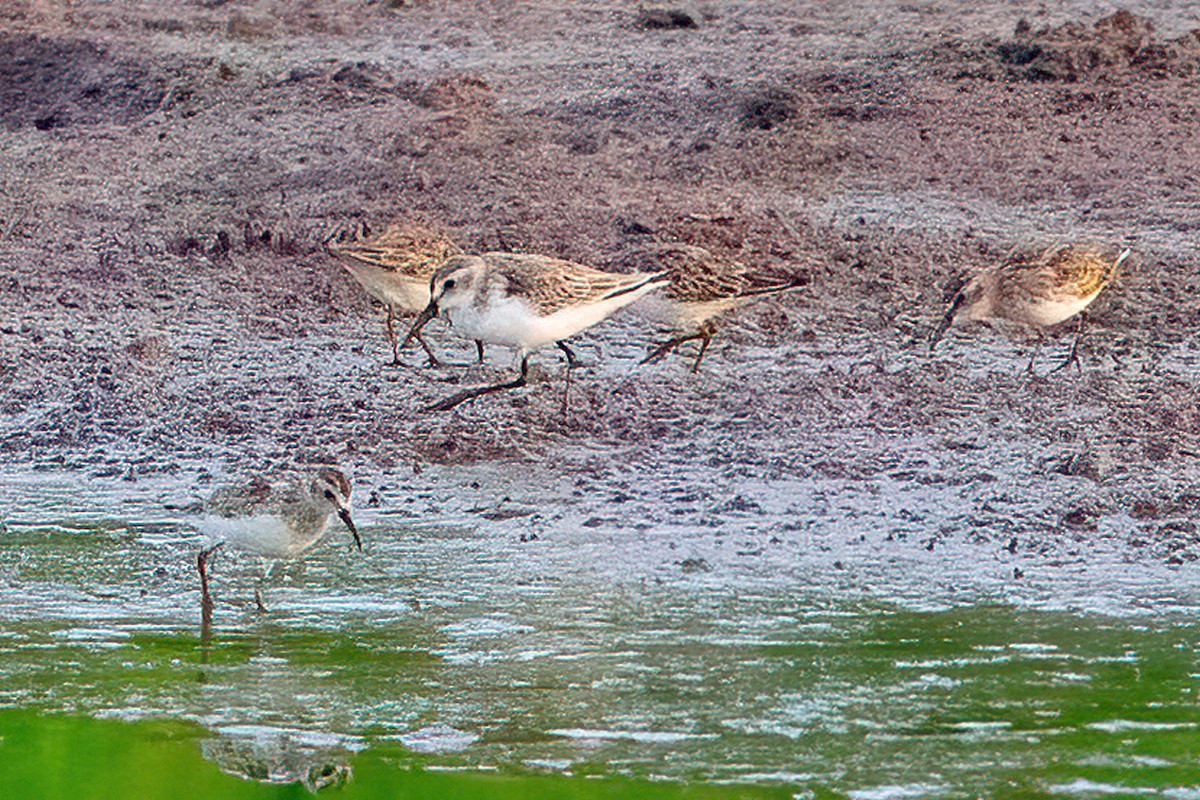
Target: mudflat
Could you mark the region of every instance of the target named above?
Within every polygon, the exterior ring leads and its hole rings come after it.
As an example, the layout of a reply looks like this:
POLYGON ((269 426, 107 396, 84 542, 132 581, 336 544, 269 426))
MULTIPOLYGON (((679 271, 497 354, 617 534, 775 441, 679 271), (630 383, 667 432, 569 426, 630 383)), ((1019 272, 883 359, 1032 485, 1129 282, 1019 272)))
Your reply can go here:
MULTIPOLYGON (((1100 555, 1118 572, 1129 562, 1183 570, 1200 555, 1195 484, 1200 425, 1196 375, 1200 12, 1187 3, 1097 15, 1084 3, 1021 4, 720 2, 653 9, 628 3, 318 2, 69 3, 10 0, 0 11, 0 446, 9 473, 52 470, 125 487, 143 510, 162 507, 164 494, 137 489, 174 482, 196 498, 227 474, 322 462, 340 463, 381 512, 420 498, 423 514, 491 508, 504 496, 546 510, 540 531, 684 527, 705 544, 693 558, 654 547, 641 555, 688 572, 770 559, 787 578, 852 569, 860 555, 932 559, 949 546, 1000 584, 1039 581, 1050 598, 1059 569, 1100 555), (322 246, 337 231, 407 219, 441 227, 465 249, 536 252, 612 268, 631 247, 669 240, 695 245, 766 271, 806 271, 806 288, 747 310, 722 329, 697 376, 685 355, 637 369, 658 334, 626 312, 583 335, 566 411, 559 353, 539 353, 532 387, 432 415, 419 409, 465 386, 512 374, 503 352, 472 368, 473 346, 432 323, 433 345, 464 366, 428 370, 419 351, 392 368, 380 311, 322 246), (1044 377, 1023 372, 1032 339, 981 326, 956 328, 932 356, 924 345, 956 277, 1021 248, 1089 238, 1133 248, 1125 273, 1092 307, 1079 368, 1044 377)), ((1047 346, 1039 373, 1070 345, 1066 335, 1047 346)))

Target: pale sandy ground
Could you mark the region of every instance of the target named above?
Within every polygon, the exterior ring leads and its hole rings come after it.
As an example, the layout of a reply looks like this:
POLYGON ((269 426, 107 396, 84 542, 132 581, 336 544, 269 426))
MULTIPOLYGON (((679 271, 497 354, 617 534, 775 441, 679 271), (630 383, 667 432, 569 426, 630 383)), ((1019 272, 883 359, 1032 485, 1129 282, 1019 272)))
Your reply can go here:
MULTIPOLYGON (((543 510, 542 540, 570 534, 687 527, 708 564, 747 563, 804 539, 775 562, 785 583, 895 555, 941 570, 946 546, 999 583, 1042 580, 1048 598, 1062 567, 1101 557, 1113 576, 1135 563, 1189 585, 1200 542, 1194 522, 1198 425, 1196 259, 1200 10, 1188 3, 1134 3, 1116 27, 1093 27, 1113 10, 1082 3, 1023 4, 719 2, 687 6, 696 28, 646 29, 635 3, 114 2, 101 4, 9 0, 0 10, 0 442, 9 477, 53 469, 78 484, 69 508, 108 510, 114 485, 130 500, 113 513, 135 519, 182 515, 220 478, 288 463, 335 460, 355 474, 360 501, 378 512, 414 508, 426 519, 492 506, 504 496, 543 510), (716 342, 701 375, 688 374, 682 359, 634 369, 655 335, 626 314, 579 339, 585 359, 564 417, 558 354, 544 353, 535 387, 436 416, 417 413, 419 405, 510 368, 499 351, 486 371, 387 367, 379 312, 319 246, 330 233, 363 220, 376 227, 402 215, 443 225, 468 247, 536 251, 606 266, 639 241, 677 238, 769 269, 807 268, 810 288, 742 316, 716 342), (952 336, 932 359, 922 346, 952 276, 1021 244, 1093 236, 1135 248, 1131 272, 1097 304, 1078 370, 1039 380, 1023 373, 1028 343, 979 328, 952 336), (715 531, 746 536, 753 546, 721 549, 715 531), (1013 34, 1024 13, 1031 32, 1013 34)), ((10 520, 32 520, 41 508, 35 488, 0 505, 10 520)), ((677 570, 682 559, 659 542, 638 555, 677 570)), ((438 345, 466 361, 471 348, 443 331, 438 345)), ((884 594, 907 595, 884 575, 863 579, 884 594)))

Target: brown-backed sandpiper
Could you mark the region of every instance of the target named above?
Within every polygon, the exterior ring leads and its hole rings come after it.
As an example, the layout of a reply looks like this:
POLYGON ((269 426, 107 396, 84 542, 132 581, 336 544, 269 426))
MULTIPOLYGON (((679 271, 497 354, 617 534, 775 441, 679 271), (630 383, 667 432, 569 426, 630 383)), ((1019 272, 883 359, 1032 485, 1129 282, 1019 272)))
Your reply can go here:
MULTIPOLYGON (((1011 258, 1000 266, 977 273, 968 279, 957 293, 940 323, 930 336, 930 350, 936 345, 948 328, 958 320, 1005 321, 1034 330, 1040 337, 1048 329, 1079 314, 1076 336, 1068 358, 1052 371, 1058 371, 1076 361, 1079 338, 1085 323, 1084 311, 1116 277, 1132 251, 1091 243, 1054 245, 1032 258, 1023 257, 1011 258)), ((1027 367, 1032 372, 1036 347, 1027 367)))

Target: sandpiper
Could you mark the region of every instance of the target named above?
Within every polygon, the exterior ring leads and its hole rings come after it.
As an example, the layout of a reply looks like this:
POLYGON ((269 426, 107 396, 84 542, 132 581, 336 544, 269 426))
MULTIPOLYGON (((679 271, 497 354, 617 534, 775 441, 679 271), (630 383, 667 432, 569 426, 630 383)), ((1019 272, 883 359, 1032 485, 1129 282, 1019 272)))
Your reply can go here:
MULTIPOLYGON (((393 364, 399 364, 398 341, 394 327, 396 312, 415 314, 425 308, 429 301, 429 281, 432 274, 452 256, 463 251, 445 235, 422 226, 394 224, 375 237, 369 237, 361 227, 352 233, 343 232, 326 242, 327 249, 366 291, 385 306, 387 336, 393 352, 393 364)), ((433 366, 439 363, 432 349, 423 338, 417 337, 433 366)), ((478 358, 483 361, 482 343, 476 342, 478 358)))
MULTIPOLYGON (((343 473, 334 468, 322 468, 306 487, 300 483, 275 487, 259 475, 246 484, 218 489, 205 503, 206 517, 200 526, 207 539, 197 558, 197 569, 200 577, 203 609, 211 612, 212 604, 208 579, 209 560, 222 547, 249 552, 278 561, 297 558, 318 543, 326 534, 331 517, 336 514, 348 528, 359 551, 363 546, 350 512, 351 485, 343 473)), ((264 610, 260 591, 256 587, 255 598, 259 609, 264 610)))
MULTIPOLYGON (((1131 251, 1093 244, 1060 244, 1048 248, 1035 258, 1013 258, 998 267, 975 274, 958 291, 945 315, 930 337, 931 351, 950 326, 958 320, 998 320, 1016 323, 1038 333, 1038 348, 1045 330, 1078 315, 1079 319, 1075 338, 1068 358, 1052 371, 1059 371, 1077 360, 1077 347, 1085 322, 1084 311, 1107 285, 1114 280, 1131 251)), ((1032 372, 1037 347, 1026 368, 1032 372)))
POLYGON ((430 284, 431 300, 416 320, 402 347, 419 334, 422 327, 440 311, 462 336, 515 348, 520 367, 518 377, 510 382, 466 390, 432 406, 429 410, 447 410, 465 401, 492 392, 524 386, 527 380, 529 355, 534 350, 555 342, 574 360, 562 341, 596 324, 616 310, 667 284, 664 272, 619 274, 602 271, 578 263, 541 255, 493 252, 452 258, 433 275, 430 284))
POLYGON ((618 262, 628 268, 647 270, 654 267, 665 270, 671 281, 663 292, 649 298, 637 307, 637 311, 675 334, 648 354, 641 364, 657 361, 686 342, 700 339, 700 346, 690 371, 696 372, 717 329, 719 318, 728 312, 753 301, 808 285, 808 273, 800 273, 774 280, 737 261, 722 261, 706 248, 678 243, 664 243, 631 249, 617 258, 618 262))

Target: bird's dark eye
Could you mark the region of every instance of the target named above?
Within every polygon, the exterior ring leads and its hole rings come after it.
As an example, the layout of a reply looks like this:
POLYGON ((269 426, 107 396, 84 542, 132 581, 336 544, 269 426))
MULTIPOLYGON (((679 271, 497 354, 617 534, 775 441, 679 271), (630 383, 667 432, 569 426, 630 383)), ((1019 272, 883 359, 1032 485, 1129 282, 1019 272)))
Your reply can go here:
POLYGON ((450 290, 456 287, 456 281, 453 279, 449 279, 445 281, 443 286, 444 290, 450 290))
POLYGON ((333 492, 329 490, 325 490, 324 494, 325 494, 326 498, 332 501, 333 500, 335 499, 334 496, 333 492))

